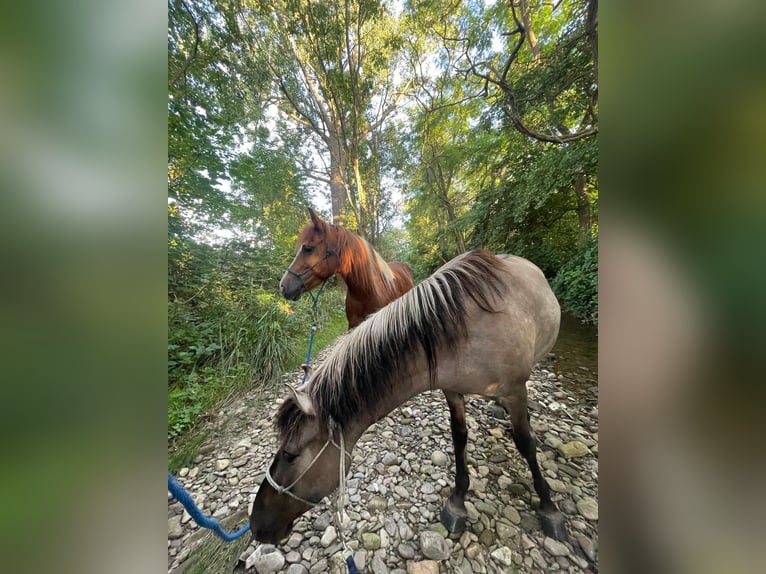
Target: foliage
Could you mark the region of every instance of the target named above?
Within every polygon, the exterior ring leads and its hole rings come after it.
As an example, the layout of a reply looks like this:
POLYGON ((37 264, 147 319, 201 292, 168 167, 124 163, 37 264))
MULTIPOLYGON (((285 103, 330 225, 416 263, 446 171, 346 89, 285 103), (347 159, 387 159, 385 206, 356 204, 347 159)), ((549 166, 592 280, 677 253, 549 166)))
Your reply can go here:
POLYGON ((598 323, 598 247, 594 240, 560 268, 556 276, 552 282, 552 286, 563 308, 586 322, 593 323, 598 323))

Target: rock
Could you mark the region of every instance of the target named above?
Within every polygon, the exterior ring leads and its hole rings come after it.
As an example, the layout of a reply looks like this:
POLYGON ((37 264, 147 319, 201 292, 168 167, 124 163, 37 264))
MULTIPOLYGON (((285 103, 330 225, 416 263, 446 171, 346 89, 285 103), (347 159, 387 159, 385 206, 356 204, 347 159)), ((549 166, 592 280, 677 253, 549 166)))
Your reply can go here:
POLYGON ((355 565, 359 571, 365 570, 366 560, 366 552, 360 549, 355 552, 353 557, 355 565))
POLYGON ((367 509, 371 512, 380 512, 386 509, 388 505, 386 499, 378 495, 376 495, 371 497, 367 504, 367 509))
POLYGON ((379 535, 375 533, 362 533, 362 542, 365 549, 370 550, 377 550, 381 547, 381 543, 379 535))
POLYGON ((189 470, 191 470, 187 467, 184 467, 180 469, 178 475, 180 478, 184 478, 185 477, 189 474, 189 470))
POLYGON ((216 461, 214 466, 216 471, 222 471, 226 469, 230 464, 231 461, 228 459, 220 459, 216 461))
POLYGON ((528 491, 527 487, 525 485, 518 483, 514 483, 509 486, 509 491, 515 496, 520 497, 526 495, 528 491))
POLYGON ((561 454, 563 456, 568 459, 578 457, 586 456, 590 452, 587 446, 581 441, 576 440, 566 443, 560 444, 555 447, 561 454))
POLYGON ((378 556, 372 558, 371 567, 373 574, 389 574, 388 568, 383 560, 378 556))
POLYGON ((495 535, 492 531, 487 528, 479 536, 479 542, 486 547, 490 547, 495 541, 495 535))
POLYGON ((429 530, 436 532, 446 539, 449 535, 447 528, 439 522, 429 526, 429 530))
POLYGON ((494 517, 497 513, 497 508, 493 505, 479 500, 474 503, 475 506, 478 511, 491 517, 494 517))
POLYGON ((598 520, 598 502, 592 498, 584 497, 577 502, 576 505, 578 512, 585 518, 589 520, 598 520))
POLYGON ((285 563, 285 559, 281 552, 272 545, 265 544, 257 548, 246 561, 246 569, 255 568, 257 574, 269 574, 280 571, 285 563))
POLYGON ((500 540, 506 540, 510 539, 514 537, 518 531, 516 528, 503 522, 498 521, 496 524, 496 529, 497 535, 500 540))
POLYGON ((397 547, 397 551, 399 555, 406 560, 410 560, 414 558, 415 552, 413 547, 407 544, 399 544, 397 547))
POLYGON ((304 565, 300 564, 292 564, 287 570, 286 574, 308 574, 308 570, 304 565))
POLYGON ((434 451, 431 455, 431 460, 434 465, 442 467, 447 466, 448 462, 448 457, 444 452, 440 451, 434 451))
POLYGON ((439 563, 435 561, 431 560, 425 560, 427 561, 411 562, 407 563, 407 574, 439 574, 439 563))
POLYGON ((325 574, 329 571, 329 567, 328 560, 323 558, 311 565, 310 571, 309 569, 310 574, 325 574))
POLYGON ((440 534, 431 530, 421 532, 420 537, 420 544, 422 553, 428 558, 432 560, 443 560, 448 558, 450 553, 445 538, 440 534))
POLYGON ((168 520, 168 539, 176 539, 180 538, 183 534, 183 529, 181 525, 182 515, 176 515, 168 520))
POLYGON ((564 493, 568 490, 566 486, 561 480, 549 478, 547 481, 551 490, 560 493, 564 493))
POLYGON ((318 531, 324 532, 331 523, 333 519, 332 515, 329 511, 325 512, 315 519, 312 528, 318 531))
POLYGON ((465 501, 465 505, 467 512, 467 516, 468 520, 472 522, 478 520, 479 516, 479 512, 476 507, 473 503, 469 501, 465 501))
POLYGON ((320 543, 323 548, 328 548, 337 538, 337 532, 334 526, 329 525, 324 532, 320 540, 320 543))
POLYGON ((301 558, 301 557, 300 553, 294 550, 292 550, 285 555, 285 558, 288 563, 292 564, 300 562, 301 558))
POLYGON ((477 543, 474 543, 467 547, 465 551, 466 556, 471 560, 475 560, 481 555, 482 549, 481 545, 477 543))
POLYGON ((399 460, 398 456, 391 452, 386 452, 382 459, 382 464, 385 466, 390 466, 398 464, 399 460))
POLYGON ((513 564, 513 558, 512 551, 507 547, 503 546, 498 548, 489 554, 497 562, 504 566, 509 567, 513 564))
POLYGON ((592 540, 585 536, 581 534, 576 534, 575 537, 577 540, 580 547, 583 551, 587 558, 591 561, 595 561, 595 546, 592 540))
POLYGON ((303 540, 303 535, 297 532, 293 532, 288 539, 287 546, 291 548, 298 548, 303 540))
POLYGON ((502 429, 498 428, 492 428, 488 431, 491 436, 492 436, 496 438, 502 438, 504 433, 503 433, 502 429))
POLYGON ((512 506, 507 506, 502 510, 502 515, 508 519, 512 524, 519 525, 521 522, 521 517, 518 511, 512 506))
POLYGON ((563 543, 552 538, 546 536, 543 542, 544 547, 551 555, 556 556, 567 556, 570 552, 568 547, 563 543))

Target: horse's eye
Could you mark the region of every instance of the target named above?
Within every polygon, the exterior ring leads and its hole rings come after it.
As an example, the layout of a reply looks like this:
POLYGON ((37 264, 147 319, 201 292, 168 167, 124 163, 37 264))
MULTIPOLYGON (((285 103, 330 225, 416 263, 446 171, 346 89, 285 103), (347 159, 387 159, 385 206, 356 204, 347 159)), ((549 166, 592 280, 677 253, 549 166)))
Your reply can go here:
POLYGON ((304 245, 303 248, 302 248, 305 253, 310 254, 314 251, 314 247, 306 245, 304 245))
POLYGON ((286 451, 283 451, 283 457, 287 463, 291 463, 295 461, 297 459, 298 455, 296 454, 290 453, 286 451))

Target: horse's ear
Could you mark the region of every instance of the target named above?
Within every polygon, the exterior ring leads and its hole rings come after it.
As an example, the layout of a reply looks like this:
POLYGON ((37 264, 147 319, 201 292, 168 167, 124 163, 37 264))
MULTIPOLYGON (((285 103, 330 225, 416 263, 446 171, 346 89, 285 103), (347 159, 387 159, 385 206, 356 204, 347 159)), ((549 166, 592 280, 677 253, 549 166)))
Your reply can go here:
POLYGON ((290 384, 286 384, 298 407, 306 414, 314 417, 316 414, 313 403, 307 393, 301 389, 297 389, 290 384))
POLYGON ((319 231, 323 228, 324 224, 323 220, 315 213, 313 209, 309 207, 308 210, 310 216, 313 224, 315 228, 319 231))

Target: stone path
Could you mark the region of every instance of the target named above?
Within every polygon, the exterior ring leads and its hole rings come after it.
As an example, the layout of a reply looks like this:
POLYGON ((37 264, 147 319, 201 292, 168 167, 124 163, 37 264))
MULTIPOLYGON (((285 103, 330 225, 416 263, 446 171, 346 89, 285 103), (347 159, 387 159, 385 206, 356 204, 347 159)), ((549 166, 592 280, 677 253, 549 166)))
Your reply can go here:
MULTIPOLYGON (((534 371, 528 384, 532 424, 538 439, 538 459, 553 492, 553 498, 566 518, 571 538, 563 543, 542 535, 533 507, 537 504, 528 467, 513 445, 510 421, 501 408, 480 398, 467 398, 468 458, 471 486, 467 499, 469 524, 462 536, 449 537, 438 521, 441 506, 454 480, 454 461, 446 402, 439 391, 416 396, 369 429, 356 445, 348 486, 350 498, 346 536, 355 551, 354 558, 361 573, 386 574, 594 572, 598 572, 598 417, 596 388, 566 386, 545 364, 534 371)), ((206 513, 218 519, 247 509, 260 484, 277 446, 272 424, 276 400, 263 412, 254 411, 255 396, 244 394, 227 411, 232 418, 224 431, 203 447, 193 466, 180 470, 178 477, 206 513)), ((297 520, 291 535, 284 546, 251 544, 243 554, 236 571, 251 574, 317 574, 328 572, 347 574, 346 566, 339 564, 339 539, 331 518, 329 499, 297 520)), ((168 572, 182 572, 183 564, 204 537, 179 504, 168 499, 168 572)), ((291 375, 291 382, 300 382, 300 373, 291 375)))

